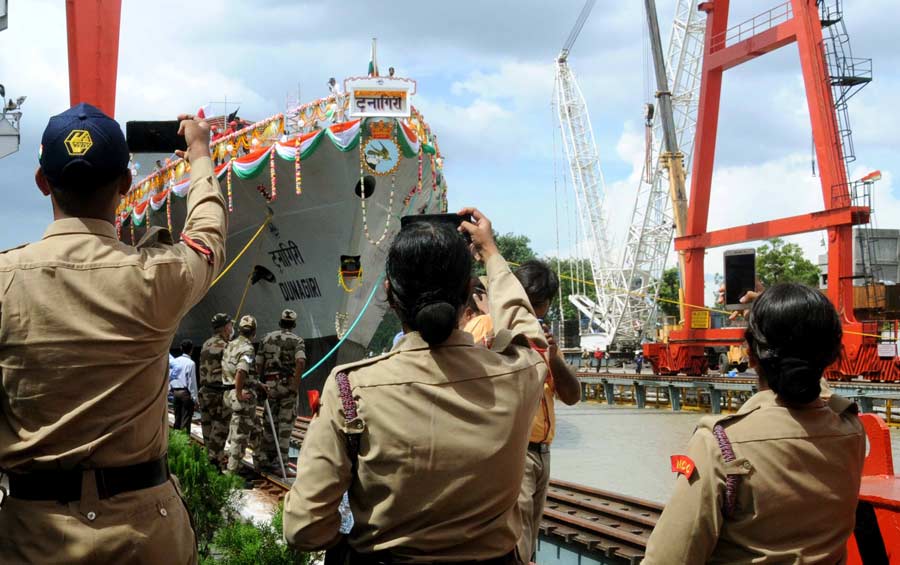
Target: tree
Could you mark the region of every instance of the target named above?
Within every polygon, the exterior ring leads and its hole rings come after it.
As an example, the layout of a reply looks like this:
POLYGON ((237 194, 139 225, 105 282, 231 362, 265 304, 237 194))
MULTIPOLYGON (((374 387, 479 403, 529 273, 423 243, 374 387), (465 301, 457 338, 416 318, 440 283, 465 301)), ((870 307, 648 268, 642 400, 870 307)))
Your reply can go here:
POLYGON ((757 276, 762 284, 766 287, 782 282, 799 282, 814 287, 818 286, 819 276, 819 270, 817 266, 805 258, 801 247, 794 243, 786 243, 780 238, 773 238, 757 249, 756 262, 757 276))
POLYGON ((679 289, 680 285, 678 267, 672 267, 664 271, 659 287, 659 295, 658 308, 664 315, 678 317, 680 316, 679 299, 679 289))
MULTIPOLYGON (((520 264, 536 258, 536 254, 530 246, 530 240, 527 236, 510 233, 500 235, 495 232, 494 235, 497 246, 502 256, 511 264, 520 264)), ((476 276, 481 276, 486 274, 485 267, 481 263, 475 265, 475 272, 476 276)), ((514 268, 516 265, 510 265, 514 268)))

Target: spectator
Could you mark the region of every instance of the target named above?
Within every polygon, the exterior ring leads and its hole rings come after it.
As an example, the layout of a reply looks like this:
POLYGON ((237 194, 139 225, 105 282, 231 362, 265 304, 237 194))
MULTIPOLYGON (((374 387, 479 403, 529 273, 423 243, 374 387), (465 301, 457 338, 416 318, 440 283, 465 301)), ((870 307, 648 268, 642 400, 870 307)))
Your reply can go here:
POLYGON ((471 289, 462 318, 467 321, 461 329, 465 332, 471 334, 476 345, 489 347, 493 340, 493 323, 489 314, 487 294, 483 278, 472 278, 470 285, 471 289))
POLYGON ((186 339, 180 343, 181 355, 170 361, 170 379, 169 386, 172 394, 175 418, 174 425, 175 429, 190 431, 190 423, 193 415, 194 409, 198 402, 198 391, 196 371, 196 365, 191 358, 193 347, 191 340, 186 339))
MULTIPOLYGON (((544 357, 550 369, 544 382, 543 393, 538 410, 533 420, 526 458, 525 470, 518 501, 523 527, 523 531, 517 546, 520 558, 527 562, 532 558, 536 544, 539 527, 545 504, 550 475, 550 446, 555 434, 555 399, 558 398, 568 405, 574 405, 581 400, 581 387, 575 372, 565 361, 548 326, 544 323, 543 328, 549 346, 546 350, 534 347, 544 357)), ((530 260, 516 268, 515 275, 523 287, 536 316, 541 320, 546 316, 559 289, 559 279, 550 267, 540 261, 530 260)))
POLYGON ((473 216, 475 223, 463 222, 461 229, 469 232, 476 257, 485 262, 489 280, 490 311, 498 329, 492 350, 474 346, 470 336, 457 329, 459 314, 467 299, 472 259, 466 242, 450 225, 422 222, 406 224, 391 245, 386 264, 388 301, 403 323, 406 335, 388 355, 336 368, 325 383, 318 415, 312 420, 298 460, 298 476, 284 502, 284 535, 289 544, 308 551, 329 547, 330 558, 338 559, 339 546, 352 556, 350 562, 489 562, 495 564, 517 564, 515 548, 521 532, 516 499, 522 480, 529 432, 548 370, 542 356, 527 345, 529 341, 544 349, 548 345, 521 286, 497 250, 489 220, 475 209, 464 209, 460 215, 473 216), (346 490, 356 523, 342 544, 339 507, 346 490))
POLYGON ((757 372, 759 390, 733 416, 709 416, 702 419, 689 443, 687 456, 673 456, 673 468, 679 469, 674 492, 648 542, 645 565, 696 563, 787 563, 845 563, 847 540, 853 530, 866 443, 856 404, 834 394, 822 399, 820 381, 824 371, 840 354, 842 333, 840 316, 824 294, 801 284, 777 284, 762 293, 751 308, 746 333, 750 362, 757 372))

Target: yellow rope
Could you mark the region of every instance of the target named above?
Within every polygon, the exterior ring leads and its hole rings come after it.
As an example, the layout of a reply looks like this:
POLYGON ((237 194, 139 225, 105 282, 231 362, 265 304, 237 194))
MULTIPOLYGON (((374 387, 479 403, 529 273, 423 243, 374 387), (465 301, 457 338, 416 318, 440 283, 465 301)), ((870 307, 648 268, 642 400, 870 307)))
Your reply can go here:
POLYGON ((211 288, 224 277, 237 262, 262 232, 264 228, 268 225, 272 217, 270 214, 261 225, 257 231, 250 240, 225 269, 214 279, 209 288, 211 288))

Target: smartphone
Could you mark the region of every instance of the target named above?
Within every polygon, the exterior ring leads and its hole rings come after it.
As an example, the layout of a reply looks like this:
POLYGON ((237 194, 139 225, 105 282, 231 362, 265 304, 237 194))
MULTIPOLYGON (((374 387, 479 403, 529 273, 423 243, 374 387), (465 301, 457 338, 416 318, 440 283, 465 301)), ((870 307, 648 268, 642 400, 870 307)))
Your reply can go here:
POLYGON ((178 134, 179 122, 173 119, 172 121, 131 121, 126 123, 126 138, 130 153, 161 153, 170 154, 178 150, 186 150, 186 141, 184 136, 178 134))
MULTIPOLYGON (((457 230, 463 221, 473 222, 471 217, 463 216, 456 214, 450 213, 448 214, 414 214, 401 217, 401 230, 410 225, 418 223, 430 223, 447 225, 457 230)), ((468 233, 466 232, 462 234, 467 241, 471 239, 468 233)))
POLYGON ((738 249, 724 251, 725 293, 725 310, 742 310, 750 308, 750 304, 741 304, 740 300, 747 292, 755 290, 756 286, 755 257, 755 249, 738 249))

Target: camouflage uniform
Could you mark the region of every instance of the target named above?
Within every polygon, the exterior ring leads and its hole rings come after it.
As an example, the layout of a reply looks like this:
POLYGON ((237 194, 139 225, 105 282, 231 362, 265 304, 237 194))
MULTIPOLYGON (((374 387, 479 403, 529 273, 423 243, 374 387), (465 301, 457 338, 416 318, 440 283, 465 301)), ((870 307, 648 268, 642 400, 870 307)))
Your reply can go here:
POLYGON ((218 464, 225 460, 225 444, 227 439, 231 415, 231 408, 224 400, 224 390, 222 380, 222 362, 224 350, 228 343, 219 333, 208 339, 203 345, 200 356, 199 382, 200 386, 199 393, 202 433, 205 445, 210 458, 214 462, 218 464))
MULTIPOLYGON (((224 395, 225 403, 232 410, 228 438, 228 472, 235 472, 239 469, 245 450, 248 445, 254 453, 254 462, 258 463, 257 455, 259 439, 258 419, 256 418, 257 398, 256 387, 258 383, 256 375, 255 354, 251 341, 242 334, 227 345, 223 353, 222 370, 222 380, 226 388, 234 385, 237 372, 242 369, 246 374, 243 384, 243 390, 251 394, 251 398, 245 401, 238 398, 234 389, 227 390, 224 395)), ((255 328, 255 319, 251 316, 244 316, 241 320, 241 329, 251 324, 255 328)))
MULTIPOLYGON (((285 466, 288 462, 290 440, 296 417, 297 392, 290 389, 290 384, 293 377, 297 360, 306 359, 303 339, 286 329, 279 329, 266 335, 261 342, 257 359, 258 364, 262 366, 268 392, 268 398, 278 435, 277 446, 280 450, 285 466)), ((276 443, 272 433, 271 424, 264 420, 260 453, 260 464, 278 465, 276 443)), ((296 314, 286 310, 281 319, 292 314, 296 320, 296 314)))

